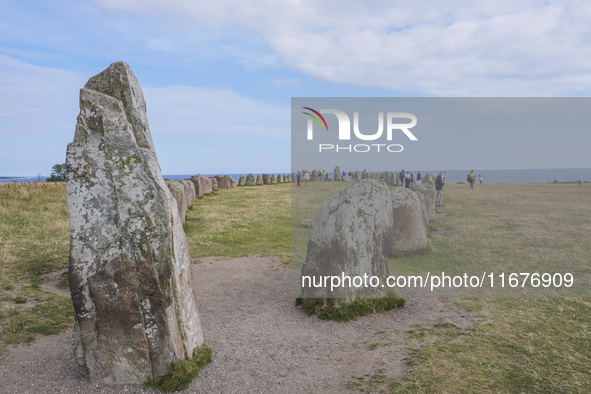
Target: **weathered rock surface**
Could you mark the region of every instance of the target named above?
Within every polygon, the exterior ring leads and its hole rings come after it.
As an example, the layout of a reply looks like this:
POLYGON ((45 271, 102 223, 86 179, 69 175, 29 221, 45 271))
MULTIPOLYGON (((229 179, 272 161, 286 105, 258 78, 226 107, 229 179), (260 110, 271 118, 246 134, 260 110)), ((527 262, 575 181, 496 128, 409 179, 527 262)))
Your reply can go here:
POLYGON ((217 182, 218 189, 226 189, 230 187, 229 184, 229 180, 228 176, 224 175, 221 175, 213 177, 217 180, 217 182))
POLYGON ((421 186, 415 187, 417 193, 424 195, 425 201, 425 206, 429 221, 430 220, 435 218, 436 212, 435 213, 436 192, 434 182, 421 182, 421 186))
POLYGON ((422 177, 422 179, 421 183, 424 184, 435 184, 435 178, 432 174, 428 173, 422 177))
POLYGON ((256 185, 261 185, 265 184, 263 182, 263 178, 261 174, 258 174, 256 180, 256 185))
POLYGON ((201 185, 200 192, 201 190, 201 195, 205 195, 210 194, 213 192, 212 182, 210 178, 201 175, 200 180, 201 185))
MULTIPOLYGON (((393 225, 392 197, 388 187, 383 183, 369 179, 357 182, 338 192, 323 203, 315 219, 309 240, 306 261, 302 268, 302 275, 316 277, 327 275, 363 276, 364 274, 377 276, 383 281, 388 276, 387 255, 391 253, 393 225)), ((358 297, 382 297, 387 293, 385 288, 368 288, 340 287, 331 292, 329 288, 303 288, 302 298, 314 298, 319 306, 338 306, 358 297)))
POLYGON ((212 181, 211 182, 212 191, 218 191, 219 189, 218 183, 216 178, 214 177, 210 177, 212 178, 208 178, 212 181))
POLYGON ((341 173, 340 166, 335 166, 335 168, 333 174, 333 180, 336 181, 340 181, 341 179, 341 173))
POLYGON ((66 161, 67 169, 67 204, 70 217, 70 236, 69 280, 75 315, 73 334, 75 358, 82 373, 94 383, 140 383, 163 376, 168 370, 170 363, 190 356, 195 348, 204 342, 194 293, 191 286, 190 256, 177 206, 161 174, 146 117, 146 106, 140 86, 128 65, 119 61, 89 80, 80 93, 80 108, 74 140, 68 145, 66 161))
POLYGON ((239 186, 244 186, 246 184, 246 180, 243 174, 241 174, 239 178, 238 185, 239 186))
POLYGON ((356 170, 355 173, 355 179, 353 180, 357 181, 360 181, 361 179, 361 172, 358 170, 356 170))
POLYGON ((185 194, 185 185, 178 181, 173 180, 169 182, 168 187, 177 204, 177 209, 182 223, 184 223, 186 219, 185 215, 187 207, 187 202, 185 194))
POLYGON ((191 177, 191 181, 194 185, 195 191, 195 196, 196 198, 204 196, 203 195, 203 193, 201 183, 201 176, 198 174, 191 177))
POLYGON ((393 244, 394 250, 403 251, 420 249, 427 246, 427 228, 425 228, 423 216, 423 208, 417 193, 409 189, 401 187, 396 187, 392 193, 393 218, 394 218, 393 244))
POLYGON ((229 186, 229 187, 234 188, 237 186, 237 183, 232 176, 228 176, 229 186))
POLYGON ((245 185, 248 186, 254 186, 255 184, 255 179, 253 174, 251 173, 249 173, 246 178, 246 181, 245 185))
POLYGON ((196 196, 196 191, 195 186, 193 182, 189 180, 185 181, 189 184, 191 196, 191 204, 196 200, 197 194, 196 196))
POLYGON ((269 174, 262 174, 263 184, 267 185, 271 184, 271 175, 269 174))
POLYGON ((189 208, 191 204, 193 199, 192 195, 191 188, 188 181, 182 180, 181 182, 184 188, 185 206, 185 211, 189 208))

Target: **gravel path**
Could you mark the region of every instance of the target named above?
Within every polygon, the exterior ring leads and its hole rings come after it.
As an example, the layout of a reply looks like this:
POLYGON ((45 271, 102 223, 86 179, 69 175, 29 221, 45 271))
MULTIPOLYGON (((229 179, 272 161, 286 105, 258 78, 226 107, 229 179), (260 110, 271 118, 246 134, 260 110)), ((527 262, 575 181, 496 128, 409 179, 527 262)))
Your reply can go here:
MULTIPOLYGON (((405 349, 411 343, 404 333, 415 324, 429 326, 439 321, 450 321, 465 329, 473 324, 473 317, 453 304, 440 300, 411 300, 405 308, 361 318, 354 322, 344 323, 330 322, 307 316, 294 306, 286 289, 289 277, 289 270, 274 258, 251 256, 242 258, 204 258, 192 267, 205 340, 213 350, 213 362, 205 367, 186 392, 191 393, 347 393, 346 383, 354 377, 375 374, 380 368, 385 368, 389 376, 402 376, 410 370, 404 359, 408 356, 405 349), (389 344, 370 350, 371 343, 389 344)), ((0 359, 0 393, 100 393, 145 392, 140 387, 124 386, 92 385, 78 378, 75 362, 72 355, 69 332, 60 335, 39 338, 33 344, 10 348, 0 359)))

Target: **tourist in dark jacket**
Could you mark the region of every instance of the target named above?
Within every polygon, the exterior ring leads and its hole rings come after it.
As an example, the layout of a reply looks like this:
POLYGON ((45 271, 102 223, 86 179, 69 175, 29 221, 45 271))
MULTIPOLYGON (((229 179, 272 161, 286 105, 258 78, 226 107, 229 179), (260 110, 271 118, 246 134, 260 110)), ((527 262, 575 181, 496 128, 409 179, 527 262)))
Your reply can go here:
POLYGON ((443 172, 440 172, 435 181, 435 186, 437 195, 436 198, 436 207, 441 207, 442 205, 442 200, 443 196, 442 189, 444 185, 443 176, 443 172))

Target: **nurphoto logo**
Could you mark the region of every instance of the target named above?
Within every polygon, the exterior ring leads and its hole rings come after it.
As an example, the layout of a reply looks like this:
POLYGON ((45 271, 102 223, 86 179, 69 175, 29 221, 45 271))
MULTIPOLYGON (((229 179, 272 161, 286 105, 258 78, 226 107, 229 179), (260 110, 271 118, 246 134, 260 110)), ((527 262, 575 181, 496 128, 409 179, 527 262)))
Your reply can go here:
MULTIPOLYGON (((318 111, 309 107, 301 107, 311 112, 302 112, 311 118, 307 120, 307 140, 314 140, 314 120, 322 130, 329 131, 328 125, 325 118, 322 114, 332 114, 336 116, 338 123, 338 141, 350 141, 352 137, 351 132, 351 124, 350 117, 343 111, 335 109, 322 109, 318 111)), ((395 131, 400 130, 409 140, 414 141, 418 140, 414 134, 409 130, 417 124, 417 118, 414 114, 403 112, 387 112, 386 118, 386 141, 391 142, 395 131), (403 119, 407 119, 411 122, 402 123, 398 123, 403 119)), ((400 144, 373 143, 371 144, 351 144, 345 145, 322 143, 319 146, 319 152, 329 151, 338 152, 354 152, 363 153, 371 151, 385 151, 394 153, 401 152, 405 148, 400 144)), ((378 112, 378 128, 376 132, 366 134, 361 131, 359 125, 359 112, 353 112, 353 133, 356 139, 363 141, 375 141, 381 139, 384 133, 384 112, 378 112)))

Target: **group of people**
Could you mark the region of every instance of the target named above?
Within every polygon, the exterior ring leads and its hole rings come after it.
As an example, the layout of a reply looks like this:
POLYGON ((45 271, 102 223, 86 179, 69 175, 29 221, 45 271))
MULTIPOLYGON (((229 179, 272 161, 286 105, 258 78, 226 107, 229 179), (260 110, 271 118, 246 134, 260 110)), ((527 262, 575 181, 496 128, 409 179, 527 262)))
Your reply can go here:
MULTIPOLYGON (((477 176, 474 170, 471 170, 471 172, 467 174, 467 180, 469 184, 471 189, 474 190, 474 186, 476 179, 477 176)), ((481 174, 479 176, 478 174, 479 183, 482 184, 483 184, 483 178, 481 174)))
MULTIPOLYGON (((301 186, 302 179, 304 183, 304 187, 308 187, 311 177, 318 175, 318 180, 329 180, 326 171, 319 171, 313 170, 312 172, 305 170, 297 171, 296 175, 297 185, 301 186)), ((416 176, 411 172, 403 170, 399 172, 399 179, 401 184, 406 188, 408 188, 421 185, 422 175, 420 171, 417 171, 416 176)), ((445 183, 445 171, 440 171, 435 180, 436 198, 436 207, 442 207, 443 191, 443 187, 445 183)), ((480 184, 484 183, 482 175, 477 175, 473 169, 467 175, 467 180, 472 190, 474 190, 474 185, 478 177, 478 179, 480 184)), ((347 180, 347 173, 343 170, 340 177, 343 181, 347 180)), ((351 178, 353 174, 349 172, 349 178, 351 178)))
POLYGON ((420 186, 421 184, 422 176, 420 171, 417 171, 416 178, 415 176, 412 172, 403 170, 399 173, 399 178, 400 182, 405 188, 409 188, 413 186, 413 185, 420 186))

